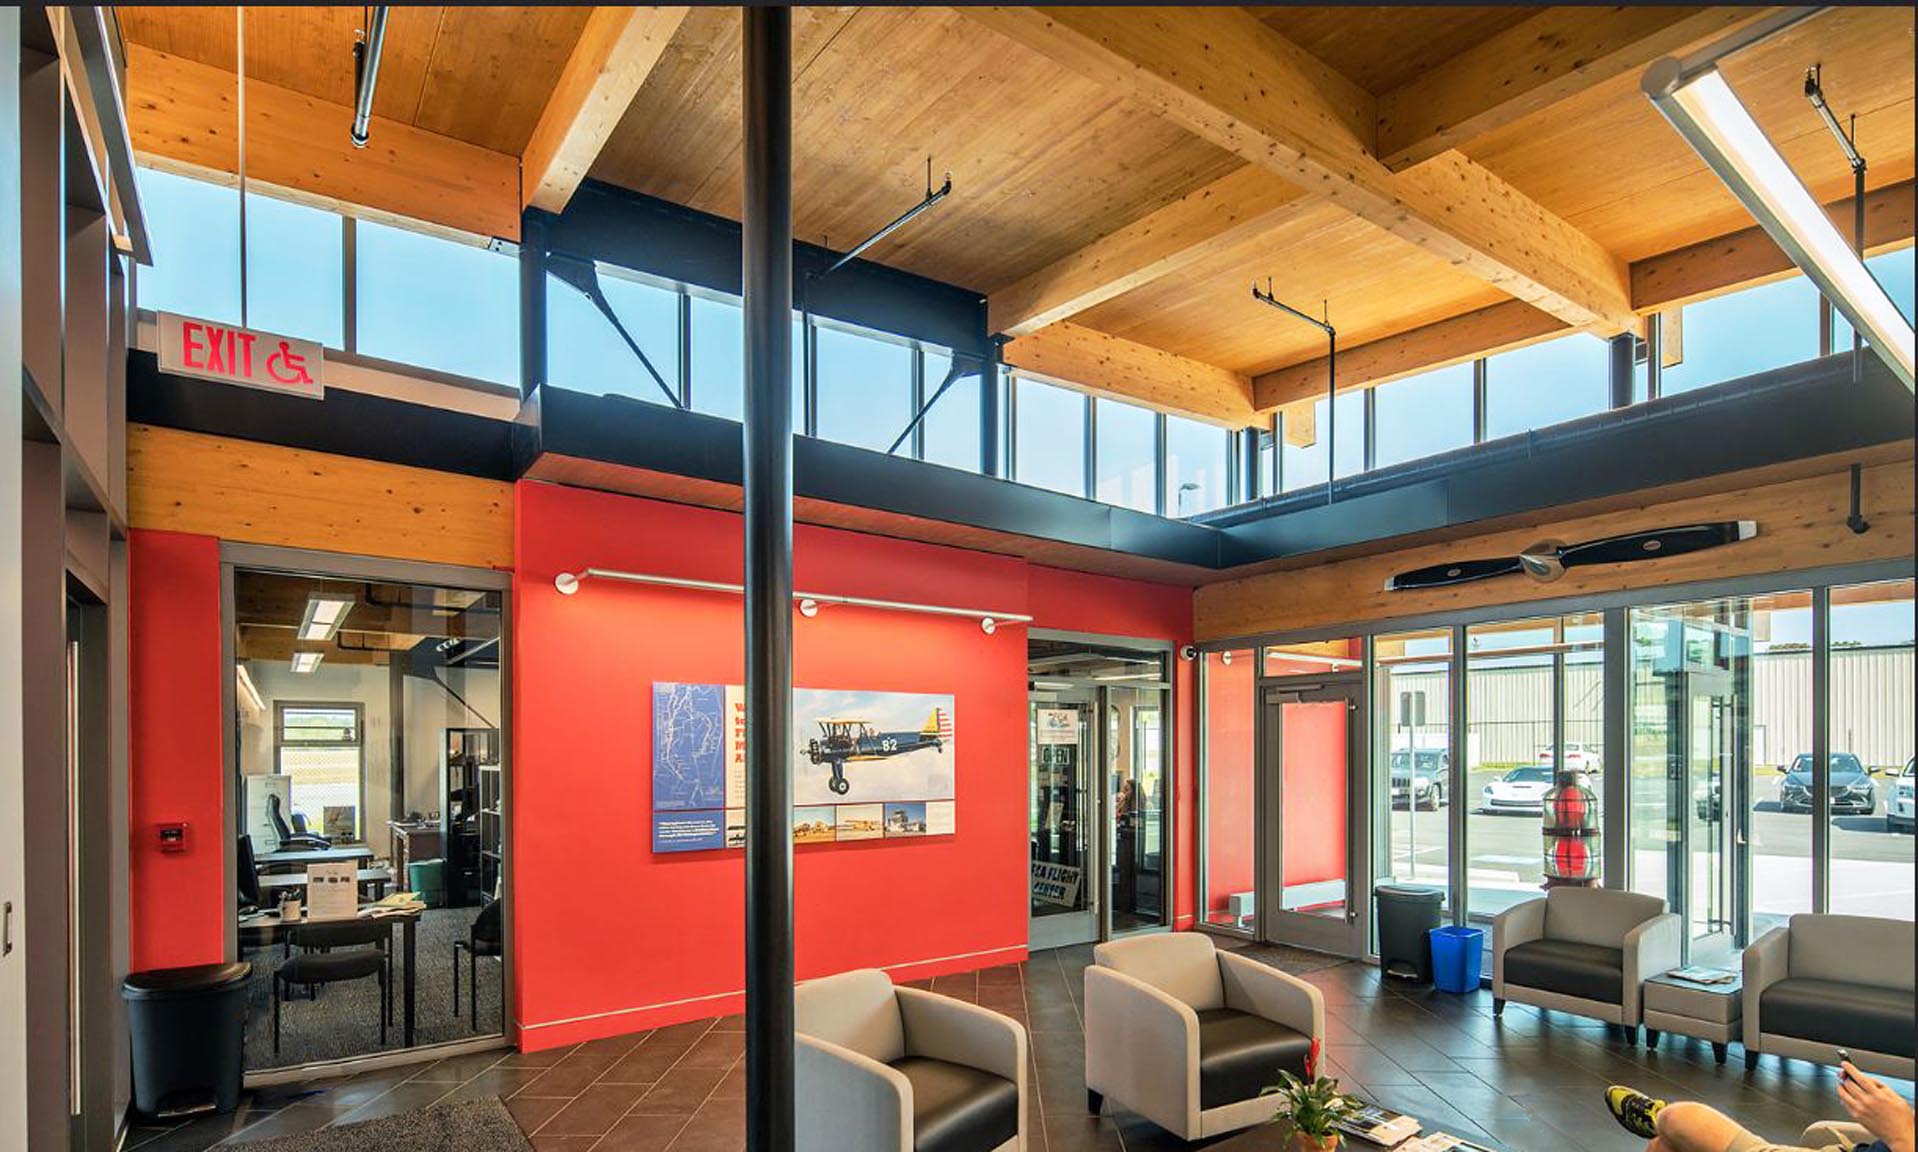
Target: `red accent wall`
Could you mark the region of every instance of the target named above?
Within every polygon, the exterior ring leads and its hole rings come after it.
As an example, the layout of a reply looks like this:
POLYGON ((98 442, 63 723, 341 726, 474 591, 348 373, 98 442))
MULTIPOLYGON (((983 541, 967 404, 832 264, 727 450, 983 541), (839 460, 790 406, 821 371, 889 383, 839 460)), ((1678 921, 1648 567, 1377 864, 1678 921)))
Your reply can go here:
POLYGON ((1254 745, 1256 657, 1252 651, 1238 651, 1227 664, 1224 653, 1206 653, 1206 691, 1205 712, 1209 783, 1205 914, 1225 923, 1229 895, 1255 889, 1255 802, 1254 745))
MULTIPOLYGON (((737 582, 743 558, 742 521, 730 513, 522 481, 517 487, 514 625, 514 969, 522 1045, 530 1050, 739 1009, 743 973, 743 853, 727 851, 653 855, 650 848, 651 685, 660 680, 736 683, 743 679, 743 617, 737 596, 588 580, 571 598, 556 593, 553 576, 590 566, 737 582)), ((1025 631, 1006 627, 988 638, 972 620, 828 606, 813 620, 795 616, 795 682, 800 686, 953 693, 957 734, 958 832, 919 843, 801 846, 795 858, 796 964, 801 978, 852 967, 882 965, 904 979, 1022 960, 1027 933, 1025 631)), ((1039 569, 1019 559, 803 525, 795 531, 795 584, 808 590, 1030 613, 1040 626, 1184 641, 1192 626, 1190 590, 1039 569)), ((1181 811, 1190 812, 1191 726, 1178 727, 1181 811)), ((1182 859, 1190 858, 1189 829, 1180 836, 1182 859)))
MULTIPOLYGON (((1030 609, 1034 627, 1173 642, 1176 647, 1191 643, 1193 594, 1190 588, 1120 579, 1106 576, 1034 566, 1029 569, 1030 609)), ((1197 744, 1194 706, 1196 678, 1194 662, 1173 658, 1175 717, 1173 730, 1174 890, 1174 927, 1187 928, 1195 924, 1194 896, 1197 872, 1197 744)))
POLYGON ((220 542, 213 537, 136 529, 129 536, 130 622, 130 819, 129 888, 132 970, 215 962, 223 959, 225 938, 224 857, 228 823, 224 815, 221 678, 220 542), (159 824, 185 821, 188 841, 183 852, 161 853, 156 843, 159 824))

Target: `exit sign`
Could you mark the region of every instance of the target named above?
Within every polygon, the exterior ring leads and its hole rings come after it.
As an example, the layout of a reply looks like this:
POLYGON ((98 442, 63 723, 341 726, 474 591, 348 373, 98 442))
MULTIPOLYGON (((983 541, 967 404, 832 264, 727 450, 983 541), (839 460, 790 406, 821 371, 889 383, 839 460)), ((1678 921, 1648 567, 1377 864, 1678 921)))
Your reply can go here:
POLYGON ((317 343, 162 312, 156 315, 159 329, 159 367, 166 372, 319 399, 323 396, 323 347, 317 343))

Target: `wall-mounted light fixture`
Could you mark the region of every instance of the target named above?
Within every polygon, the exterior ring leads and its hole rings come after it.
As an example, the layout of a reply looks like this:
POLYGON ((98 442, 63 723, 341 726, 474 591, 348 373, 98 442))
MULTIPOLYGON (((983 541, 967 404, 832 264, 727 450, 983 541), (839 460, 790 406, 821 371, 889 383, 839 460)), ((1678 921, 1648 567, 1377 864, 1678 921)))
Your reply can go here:
MULTIPOLYGON (((1025 614, 801 591, 792 593, 798 610, 805 618, 815 618, 823 605, 839 605, 932 615, 953 616, 976 619, 983 633, 993 636, 1002 624, 1031 624, 1032 617, 1025 614)), ((743 593, 743 585, 589 567, 578 573, 562 572, 554 576, 554 586, 561 594, 571 596, 578 592, 583 580, 592 578, 690 590, 737 594, 743 593)))
POLYGON ((1907 388, 1914 388, 1914 330, 1732 90, 1715 63, 1720 56, 1809 16, 1811 11, 1795 8, 1759 25, 1753 31, 1684 59, 1669 57, 1652 64, 1641 81, 1644 92, 1770 235, 1871 345, 1907 388))
POLYGON ((302 641, 332 641, 355 603, 352 597, 336 593, 319 592, 309 598, 297 635, 302 641))
POLYGON ((293 673, 305 675, 315 672, 323 659, 324 653, 315 651, 300 651, 293 654, 291 661, 291 669, 293 673))

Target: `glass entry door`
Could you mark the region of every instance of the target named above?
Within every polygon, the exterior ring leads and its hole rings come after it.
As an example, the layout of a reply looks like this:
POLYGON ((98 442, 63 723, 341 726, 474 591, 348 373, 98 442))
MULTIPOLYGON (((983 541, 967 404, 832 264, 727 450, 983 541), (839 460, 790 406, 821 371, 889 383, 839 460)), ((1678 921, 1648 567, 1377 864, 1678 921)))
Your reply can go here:
POLYGON ((1261 848, 1260 936, 1265 940, 1351 956, 1362 954, 1364 938, 1359 925, 1360 900, 1352 879, 1360 875, 1363 804, 1352 803, 1354 794, 1362 796, 1359 685, 1355 682, 1267 688, 1262 694, 1259 721, 1261 809, 1265 831, 1261 848))
POLYGON ((1673 678, 1672 722, 1678 745, 1673 751, 1690 803, 1680 803, 1682 817, 1681 848, 1688 865, 1675 876, 1688 890, 1671 894, 1671 907, 1686 909, 1690 954, 1701 959, 1730 954, 1747 944, 1745 884, 1749 874, 1745 830, 1749 776, 1738 754, 1741 743, 1736 737, 1734 695, 1730 676, 1689 671, 1673 678))
POLYGON ((1099 710, 1094 691, 1031 692, 1029 707, 1030 948, 1034 950, 1097 940, 1100 935, 1100 870, 1096 859, 1099 793, 1096 777, 1099 710))

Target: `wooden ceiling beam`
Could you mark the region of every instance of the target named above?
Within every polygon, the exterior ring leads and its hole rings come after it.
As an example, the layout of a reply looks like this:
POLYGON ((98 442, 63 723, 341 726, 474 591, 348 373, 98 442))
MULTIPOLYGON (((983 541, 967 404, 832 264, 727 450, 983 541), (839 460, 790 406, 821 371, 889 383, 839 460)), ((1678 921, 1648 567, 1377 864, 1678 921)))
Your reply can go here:
POLYGON ((563 68, 521 158, 521 193, 523 204, 556 213, 564 209, 689 12, 687 7, 604 6, 593 8, 575 46, 563 68))
MULTIPOLYGON (((1337 358, 1337 389, 1342 392, 1534 343, 1571 331, 1561 320, 1515 299, 1341 351, 1337 358)), ((1254 406, 1262 413, 1290 404, 1325 396, 1328 387, 1326 357, 1318 357, 1253 376, 1254 406)))
POLYGON ((1258 165, 1248 164, 1101 238, 1058 261, 988 295, 989 331, 1015 337, 1023 336, 1210 257, 1276 227, 1314 202, 1305 192, 1258 165))
POLYGON ((1060 322, 1009 342, 1004 349, 1004 361, 1021 373, 1053 381, 1089 393, 1121 399, 1163 411, 1197 418, 1235 429, 1259 422, 1253 409, 1251 381, 1242 375, 1069 322, 1060 322))
MULTIPOLYGON (((1631 264, 1632 303, 1639 312, 1656 311, 1714 295, 1731 288, 1760 282, 1799 271, 1796 265, 1760 226, 1756 225, 1631 264)), ((1907 180, 1866 193, 1866 250, 1874 252, 1910 242, 1914 236, 1914 182, 1907 180)), ((1846 237, 1853 235, 1854 198, 1848 197, 1825 205, 1828 214, 1846 237)))
MULTIPOLYGON (((354 109, 250 79, 247 83, 247 174, 250 179, 344 206, 362 207, 471 234, 517 240, 520 234, 519 159, 376 116, 369 146, 355 149, 349 138, 354 109)), ((238 169, 235 73, 137 45, 128 45, 128 118, 136 152, 195 168, 233 174, 238 169)))
POLYGON ((1767 14, 1765 8, 1695 7, 1549 7, 1378 98, 1376 155, 1394 172, 1424 162, 1528 115, 1709 37, 1718 35, 1767 14))
POLYGON ((1396 175, 1374 156, 1377 104, 1369 94, 1240 8, 1164 9, 994 7, 961 9, 990 28, 1136 101, 1201 137, 1268 169, 1332 203, 1574 326, 1621 332, 1633 321, 1625 264, 1582 232, 1455 150, 1396 175))

